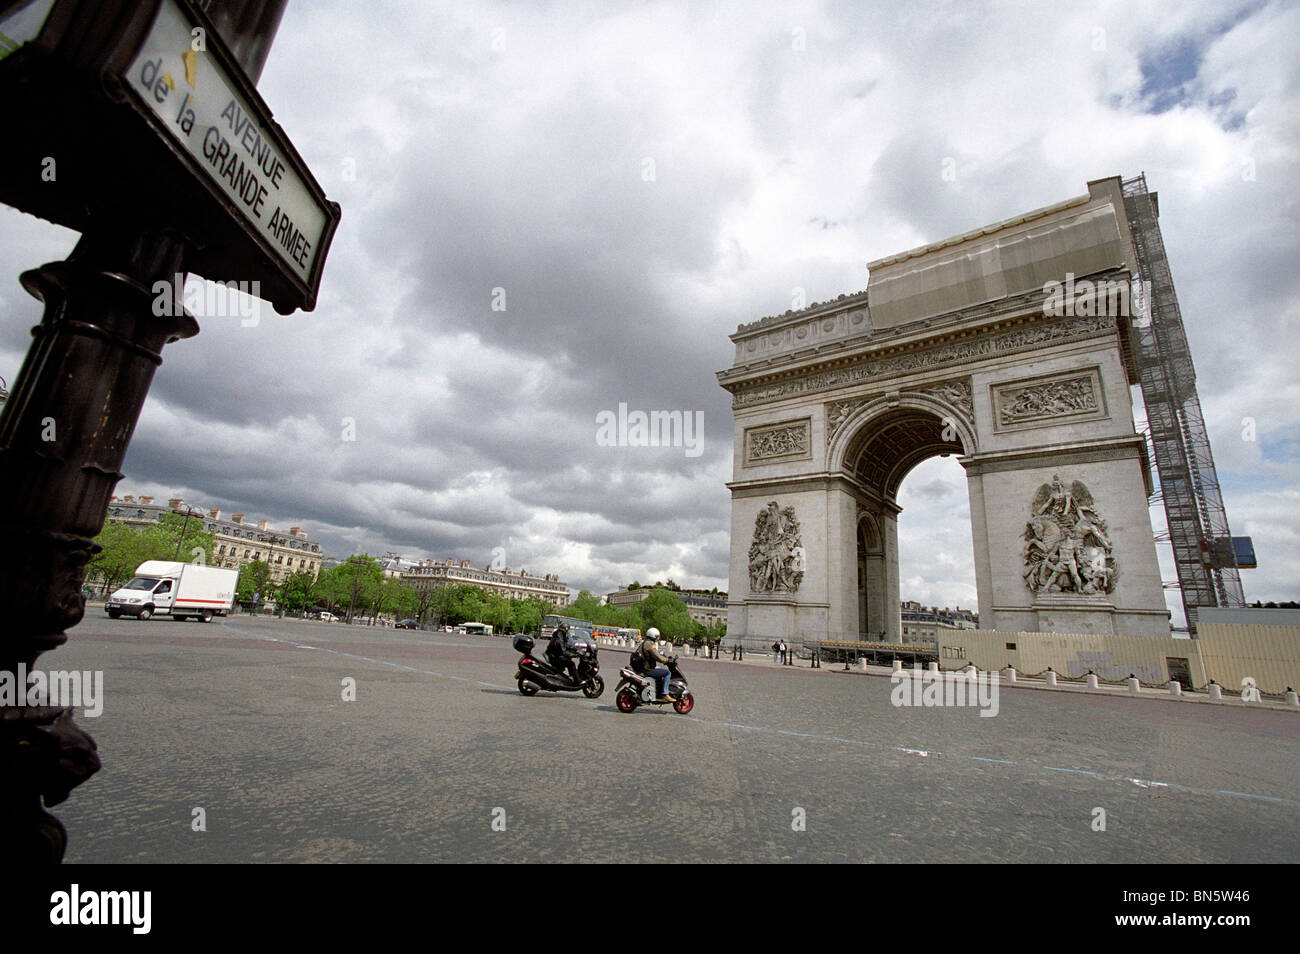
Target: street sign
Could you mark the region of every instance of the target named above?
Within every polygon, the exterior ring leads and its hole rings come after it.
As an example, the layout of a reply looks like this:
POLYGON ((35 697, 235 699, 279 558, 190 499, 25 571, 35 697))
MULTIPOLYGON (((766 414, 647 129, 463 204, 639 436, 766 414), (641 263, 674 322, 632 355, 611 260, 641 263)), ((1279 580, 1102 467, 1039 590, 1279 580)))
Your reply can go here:
POLYGON ((325 194, 206 14, 191 0, 37 0, 27 3, 0 0, 0 100, 6 104, 6 148, 0 151, 0 201, 78 231, 171 229, 187 239, 186 269, 216 282, 259 283, 261 294, 282 313, 315 308, 325 259, 342 211, 325 194))
POLYGON ((193 161, 196 167, 219 187, 229 203, 303 282, 309 283, 322 246, 332 228, 327 207, 316 198, 306 180, 311 177, 305 166, 295 166, 276 127, 260 127, 257 110, 241 95, 218 59, 205 55, 207 37, 195 34, 196 22, 182 12, 175 0, 163 0, 152 27, 122 78, 164 133, 172 137, 193 161))

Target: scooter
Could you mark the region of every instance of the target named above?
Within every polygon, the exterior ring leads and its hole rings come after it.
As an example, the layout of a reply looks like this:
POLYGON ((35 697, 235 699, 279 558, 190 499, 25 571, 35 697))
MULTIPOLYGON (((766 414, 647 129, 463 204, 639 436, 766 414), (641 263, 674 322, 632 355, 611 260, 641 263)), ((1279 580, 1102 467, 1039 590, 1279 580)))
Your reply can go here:
POLYGON ((596 649, 593 644, 583 641, 576 641, 570 644, 569 650, 577 660, 577 680, 565 669, 558 668, 542 654, 533 654, 534 640, 529 636, 521 634, 515 637, 512 645, 522 656, 515 675, 520 693, 525 696, 532 696, 542 689, 559 692, 581 691, 586 698, 596 699, 604 692, 604 682, 600 675, 596 649))
POLYGON ((620 670, 621 680, 616 690, 616 706, 622 712, 631 713, 640 705, 671 705, 680 714, 686 714, 693 710, 694 699, 688 688, 686 678, 679 668, 676 656, 670 656, 666 665, 670 672, 669 687, 670 697, 658 698, 658 679, 647 674, 639 673, 628 667, 620 670))

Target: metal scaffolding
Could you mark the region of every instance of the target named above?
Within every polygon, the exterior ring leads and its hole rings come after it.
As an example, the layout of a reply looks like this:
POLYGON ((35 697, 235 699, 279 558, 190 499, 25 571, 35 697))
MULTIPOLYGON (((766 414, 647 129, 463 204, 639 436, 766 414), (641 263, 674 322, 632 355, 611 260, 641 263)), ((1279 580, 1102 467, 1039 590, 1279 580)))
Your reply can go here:
POLYGON ((1129 333, 1147 418, 1147 424, 1163 501, 1189 632, 1195 637, 1199 607, 1237 607, 1245 605, 1240 576, 1195 383, 1195 373, 1157 219, 1156 205, 1143 175, 1122 182, 1124 200, 1144 288, 1142 313, 1131 320, 1129 333))

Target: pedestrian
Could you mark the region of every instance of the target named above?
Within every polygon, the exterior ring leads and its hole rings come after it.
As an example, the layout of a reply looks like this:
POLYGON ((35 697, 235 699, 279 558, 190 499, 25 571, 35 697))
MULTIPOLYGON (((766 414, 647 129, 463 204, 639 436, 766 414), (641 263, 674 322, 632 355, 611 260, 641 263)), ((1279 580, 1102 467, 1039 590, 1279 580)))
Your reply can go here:
POLYGON ((771 647, 773 654, 773 662, 778 663, 781 650, 781 644, 779 641, 775 641, 771 647))
POLYGON ((788 651, 787 643, 786 645, 783 639, 779 643, 779 651, 782 662, 786 662, 788 651))

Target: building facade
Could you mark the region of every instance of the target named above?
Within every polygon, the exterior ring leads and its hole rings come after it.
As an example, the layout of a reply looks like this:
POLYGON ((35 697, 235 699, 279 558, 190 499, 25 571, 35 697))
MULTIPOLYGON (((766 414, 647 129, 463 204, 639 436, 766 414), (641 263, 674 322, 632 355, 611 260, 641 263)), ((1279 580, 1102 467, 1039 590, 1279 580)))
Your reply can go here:
POLYGON ((902 627, 902 642, 907 643, 935 643, 942 638, 963 630, 973 630, 977 628, 977 615, 970 610, 930 607, 925 607, 915 601, 904 601, 899 605, 902 627))
POLYGON ((555 574, 533 575, 524 570, 513 571, 508 568, 476 567, 467 560, 421 561, 413 566, 401 566, 406 562, 396 558, 390 562, 395 566, 400 566, 399 575, 402 580, 420 591, 436 586, 457 585, 472 585, 504 598, 521 600, 536 599, 560 607, 568 606, 570 599, 569 589, 555 574))
POLYGON ((306 531, 299 527, 292 527, 286 532, 271 530, 266 519, 248 523, 242 513, 223 518, 219 508, 205 509, 186 507, 182 498, 170 498, 166 504, 155 503, 152 496, 123 495, 111 497, 108 518, 131 524, 141 525, 157 523, 162 514, 168 513, 198 521, 214 538, 211 565, 238 569, 259 559, 269 564, 273 582, 278 583, 297 571, 310 572, 315 579, 321 568, 322 554, 319 544, 309 540, 306 531))
MULTIPOLYGON (((700 590, 676 590, 677 595, 682 598, 692 619, 708 628, 718 622, 727 622, 727 594, 700 590)), ((606 596, 606 602, 610 605, 618 607, 629 607, 647 598, 654 587, 642 587, 632 591, 622 586, 619 590, 606 596)))

